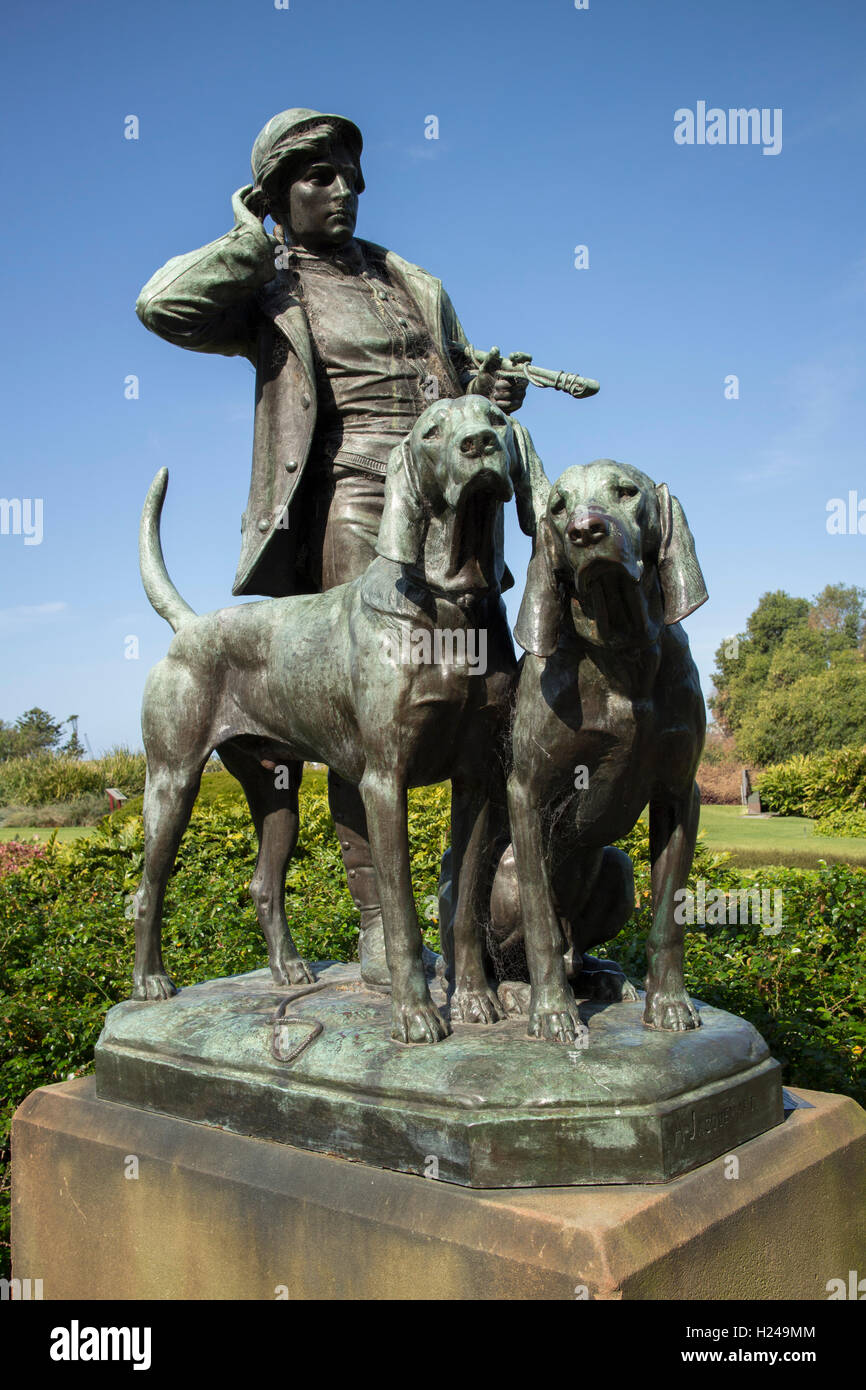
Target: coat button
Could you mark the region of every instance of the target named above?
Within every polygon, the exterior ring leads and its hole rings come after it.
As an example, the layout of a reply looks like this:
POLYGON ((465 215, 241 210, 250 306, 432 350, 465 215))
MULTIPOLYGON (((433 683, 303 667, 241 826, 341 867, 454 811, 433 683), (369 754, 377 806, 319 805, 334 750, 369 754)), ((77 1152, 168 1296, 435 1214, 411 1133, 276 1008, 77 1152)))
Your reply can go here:
POLYGON ((285 463, 286 471, 290 473, 297 471, 298 467, 298 462, 294 460, 290 460, 285 463))
POLYGON ((301 397, 301 403, 303 408, 308 409, 311 403, 311 399, 308 393, 304 392, 301 397))
POLYGON ((348 877, 353 880, 356 876, 356 871, 352 868, 349 872, 348 877))
POLYGON ((268 530, 270 526, 270 518, 262 518, 258 524, 258 528, 260 532, 264 532, 268 530))

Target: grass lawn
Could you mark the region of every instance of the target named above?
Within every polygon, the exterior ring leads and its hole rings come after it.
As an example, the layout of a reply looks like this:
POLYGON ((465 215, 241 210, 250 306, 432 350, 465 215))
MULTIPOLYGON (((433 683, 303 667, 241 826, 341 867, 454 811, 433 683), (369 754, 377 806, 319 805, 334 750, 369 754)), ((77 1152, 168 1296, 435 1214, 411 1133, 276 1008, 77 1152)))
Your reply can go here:
POLYGON ((755 867, 765 864, 784 864, 803 868, 817 867, 818 859, 866 866, 866 839, 850 837, 823 837, 815 834, 813 820, 796 817, 746 817, 739 806, 708 805, 701 808, 700 829, 709 848, 714 851, 728 851, 740 866, 755 867))

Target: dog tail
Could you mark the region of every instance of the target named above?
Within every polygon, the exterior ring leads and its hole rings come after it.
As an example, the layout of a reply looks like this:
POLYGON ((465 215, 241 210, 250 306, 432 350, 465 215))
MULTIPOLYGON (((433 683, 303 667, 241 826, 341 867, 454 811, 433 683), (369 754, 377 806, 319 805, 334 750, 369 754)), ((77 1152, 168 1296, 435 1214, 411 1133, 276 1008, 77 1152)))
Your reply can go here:
POLYGON ((164 466, 156 475, 148 491, 141 517, 139 537, 139 550, 140 572, 145 592, 153 608, 177 631, 181 625, 196 614, 180 595, 169 577, 164 559, 160 536, 160 520, 168 482, 168 470, 164 466))

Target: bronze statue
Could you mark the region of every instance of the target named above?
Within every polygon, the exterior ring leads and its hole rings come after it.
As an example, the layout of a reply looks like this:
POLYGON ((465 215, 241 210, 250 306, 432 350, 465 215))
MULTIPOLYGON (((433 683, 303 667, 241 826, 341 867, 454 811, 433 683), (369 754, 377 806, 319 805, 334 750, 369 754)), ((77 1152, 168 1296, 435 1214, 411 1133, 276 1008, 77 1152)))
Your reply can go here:
MULTIPOLYGON (((526 353, 507 359, 471 348, 441 281, 385 248, 354 237, 359 195, 365 188, 361 167, 362 135, 351 120, 306 109, 291 109, 274 116, 256 138, 251 159, 254 183, 238 190, 231 201, 236 221, 231 231, 205 247, 170 260, 143 288, 136 307, 144 325, 170 342, 192 350, 247 357, 256 367, 256 409, 252 475, 234 594, 278 596, 326 590, 360 576, 373 558, 384 504, 387 459, 431 401, 480 389, 508 413, 520 407, 528 382, 526 353), (276 233, 269 236, 263 224, 270 213, 276 233)), ((355 789, 330 770, 329 796, 350 889, 361 920, 359 948, 364 979, 387 982, 381 912, 362 805, 355 789)), ((532 369, 535 382, 582 394, 597 390, 596 383, 532 369)))
POLYGON ((524 428, 511 417, 529 383, 587 397, 598 383, 471 347, 438 280, 353 234, 361 178, 361 133, 345 118, 291 110, 270 121, 253 148, 254 184, 235 194, 235 228, 210 246, 168 264, 143 291, 138 312, 157 333, 194 350, 244 354, 257 365, 257 406, 253 476, 235 592, 266 599, 197 617, 168 578, 158 532, 168 474, 154 479, 141 520, 140 557, 146 594, 177 635, 147 681, 142 722, 147 758, 144 873, 135 901, 134 998, 112 1009, 96 1053, 98 1096, 293 1145, 410 1172, 480 1187, 659 1182, 707 1162, 782 1120, 779 1068, 752 1027, 686 994, 682 934, 673 905, 691 867, 700 806, 694 778, 704 733, 703 700, 680 621, 707 598, 691 535, 678 500, 635 468, 607 460, 567 470, 552 487, 524 428), (251 889, 271 969, 194 985, 178 998, 161 956, 164 889, 212 749, 244 786, 260 844, 251 889), (362 914, 361 966, 301 960, 286 917, 285 876, 299 834, 299 782, 308 759, 324 760, 349 883, 362 914), (442 974, 425 959, 412 889, 407 818, 408 788, 450 780, 453 836, 441 892, 442 974), (619 968, 588 953, 618 933, 634 908, 632 864, 616 844, 649 804, 653 907, 645 1004, 619 968), (518 664, 505 616, 504 506, 511 496, 533 547, 516 635, 526 654, 518 664))
MULTIPOLYGON (((427 478, 433 492, 421 497, 417 457, 467 420, 470 458, 482 412, 493 435, 522 402, 528 382, 586 396, 598 389, 593 380, 534 367, 528 355, 472 348, 439 281, 384 248, 354 237, 362 175, 360 130, 344 117, 293 108, 269 120, 252 149, 253 182, 233 195, 234 229, 208 246, 171 261, 145 285, 136 308, 145 326, 187 349, 245 356, 257 366, 257 401, 252 480, 234 592, 290 599, 288 608, 236 619, 250 661, 267 662, 272 629, 300 633, 301 671, 326 622, 381 605, 387 623, 406 616, 394 595, 454 632, 472 618, 493 639, 494 675, 465 685, 476 696, 490 685, 484 730, 470 722, 487 754, 483 795, 455 760, 455 874, 460 877, 469 818, 483 801, 487 860, 472 867, 472 902, 456 899, 456 938, 442 922, 455 1017, 497 1017, 496 994, 465 953, 480 931, 478 899, 489 891, 496 843, 508 838, 504 807, 506 685, 516 679, 516 661, 502 614, 500 591, 513 582, 503 560, 502 494, 467 483, 471 504, 427 478), (446 409, 466 394, 477 401, 461 413, 446 409), (331 604, 309 602, 316 593, 335 593, 331 604), (382 580, 384 562, 405 568, 382 580)), ((658 906, 646 1020, 661 1027, 692 1027, 697 1017, 682 992, 681 954, 666 901, 688 872, 698 820, 693 778, 703 732, 702 701, 678 619, 706 596, 680 505, 636 470, 607 462, 569 471, 551 491, 525 429, 515 423, 507 431, 522 524, 535 542, 517 636, 528 652, 519 683, 510 787, 511 839, 493 883, 491 937, 524 942, 532 986, 530 1030, 571 1042, 581 1027, 569 981, 594 973, 586 948, 615 935, 632 910, 631 864, 606 841, 626 832, 650 797, 658 906), (568 759, 590 779, 581 788, 568 759)), ((143 529, 143 573, 151 602, 183 631, 149 684, 146 702, 148 867, 138 901, 137 997, 158 997, 172 988, 157 956, 162 887, 195 795, 201 760, 214 748, 245 787, 261 840, 252 888, 276 981, 293 984, 308 977, 288 934, 283 901, 285 870, 297 833, 297 792, 303 763, 293 710, 256 708, 248 719, 177 720, 169 740, 167 688, 183 669, 204 699, 191 616, 163 572, 156 525, 165 483, 151 491, 143 529), (290 785, 279 787, 273 773, 285 761, 290 785)), ((347 729, 323 692, 304 745, 329 765, 329 797, 352 895, 361 915, 361 975, 368 983, 388 985, 400 951, 399 997, 408 998, 405 950, 418 925, 404 892, 408 865, 394 823, 374 856, 367 831, 364 749, 375 741, 356 709, 368 717, 378 695, 394 711, 392 770, 398 788, 425 783, 449 717, 452 670, 431 662, 448 692, 439 720, 422 719, 391 696, 385 670, 412 667, 397 654, 389 667, 364 671, 347 729), (400 862, 398 888, 382 855, 400 862)), ((349 628, 336 628, 325 649, 336 673, 357 649, 349 628)), ((439 1034, 439 1024, 396 1022, 397 1035, 439 1034)), ((594 986, 620 993, 625 981, 595 971, 594 986)), ((236 696, 225 671, 216 682, 225 700, 236 696)))

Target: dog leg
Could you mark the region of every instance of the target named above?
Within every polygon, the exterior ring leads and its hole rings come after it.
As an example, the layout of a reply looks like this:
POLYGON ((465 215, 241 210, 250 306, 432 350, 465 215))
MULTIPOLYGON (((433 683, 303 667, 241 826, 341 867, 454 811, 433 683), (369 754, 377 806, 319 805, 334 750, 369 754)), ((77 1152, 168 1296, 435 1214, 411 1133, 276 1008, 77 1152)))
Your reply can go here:
POLYGON ((564 945, 560 922, 553 903, 540 816, 527 785, 514 772, 508 782, 509 807, 523 918, 524 941, 531 984, 530 1010, 528 1031, 530 1035, 569 1044, 588 1031, 579 1016, 578 1006, 567 978, 563 952, 564 945))
POLYGON ((226 768, 242 783, 259 842, 257 862, 249 890, 254 903, 259 924, 267 943, 270 970, 277 985, 296 985, 314 982, 315 978, 299 954, 288 925, 285 909, 285 882, 287 868, 296 847, 299 830, 298 792, 303 770, 303 763, 293 762, 286 765, 288 787, 278 787, 275 773, 229 745, 223 745, 217 750, 226 768))
POLYGON ((132 999, 157 1000, 170 998, 178 991, 164 968, 161 950, 161 927, 165 891, 181 839, 187 826, 198 791, 202 769, 207 757, 207 753, 195 767, 148 766, 143 809, 145 833, 145 861, 142 879, 134 899, 135 938, 136 943, 132 999))
POLYGON ((601 850, 580 848, 568 855, 552 872, 554 892, 571 945, 570 951, 566 953, 566 968, 576 995, 604 1002, 637 1001, 640 996, 614 961, 600 961, 589 953, 590 949, 615 938, 633 913, 635 905, 633 867, 629 856, 616 847, 608 846, 601 850))
POLYGON ((654 1028, 679 1031, 700 1027, 700 1018, 683 985, 684 928, 675 918, 675 892, 686 885, 694 854, 700 811, 700 793, 694 784, 691 791, 679 801, 650 803, 650 844, 653 903, 653 923, 647 943, 648 968, 644 1024, 654 1028))
POLYGON ((476 786, 465 787, 456 779, 452 779, 452 883, 457 890, 452 930, 455 988, 450 1000, 451 1022, 492 1024, 505 1017, 494 984, 488 977, 484 959, 481 931, 483 916, 481 900, 485 888, 489 891, 488 877, 491 858, 490 829, 490 801, 485 788, 476 786))
POLYGON ((359 785, 366 813, 381 900, 386 952, 392 991, 392 1037, 403 1042, 433 1043, 447 1036, 450 1031, 430 997, 422 955, 422 938, 413 896, 410 865, 407 794, 393 776, 378 774, 368 769, 359 785))

